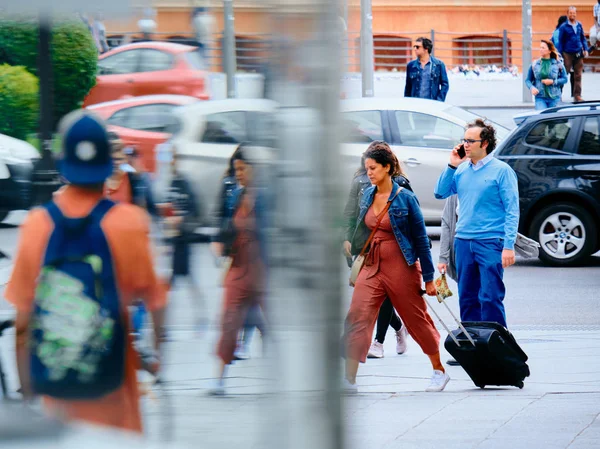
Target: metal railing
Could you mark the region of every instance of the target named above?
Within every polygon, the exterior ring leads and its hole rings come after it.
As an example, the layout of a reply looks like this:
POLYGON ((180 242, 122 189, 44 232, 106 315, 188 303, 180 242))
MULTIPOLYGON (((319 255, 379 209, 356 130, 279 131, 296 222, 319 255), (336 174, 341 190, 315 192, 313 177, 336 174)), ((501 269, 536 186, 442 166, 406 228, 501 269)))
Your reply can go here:
MULTIPOLYGON (((434 45, 433 55, 443 61, 449 69, 468 66, 470 70, 483 67, 494 66, 500 71, 521 70, 528 68, 530 61, 523 65, 522 56, 523 39, 520 31, 500 30, 476 33, 444 32, 429 30, 417 32, 377 32, 374 36, 374 66, 376 71, 405 71, 407 63, 414 59, 413 42, 419 37, 426 37, 432 40, 434 45)), ((242 35, 236 35, 236 58, 238 71, 247 72, 262 72, 273 50, 273 40, 271 34, 246 33, 242 35)), ((346 71, 356 72, 360 71, 360 32, 348 32, 346 45, 339 45, 343 52, 346 71)), ((222 51, 223 45, 223 34, 216 32, 205 53, 210 71, 223 71, 222 51)), ((155 33, 152 39, 192 45, 196 45, 193 34, 188 32, 177 33, 155 33)), ((108 38, 110 47, 114 47, 126 42, 135 42, 142 39, 140 33, 112 33, 108 38)), ((600 50, 584 60, 585 71, 600 72, 600 50)), ((533 42, 534 54, 540 39, 549 39, 553 31, 533 33, 533 42)))

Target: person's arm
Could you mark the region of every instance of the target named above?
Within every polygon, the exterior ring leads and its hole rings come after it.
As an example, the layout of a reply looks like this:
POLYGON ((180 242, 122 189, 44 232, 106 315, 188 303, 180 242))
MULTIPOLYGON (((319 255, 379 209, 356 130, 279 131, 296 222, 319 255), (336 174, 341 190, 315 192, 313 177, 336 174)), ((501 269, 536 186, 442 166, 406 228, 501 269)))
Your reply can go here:
POLYGON ((30 371, 30 356, 28 348, 29 326, 31 313, 21 310, 17 310, 15 321, 16 340, 15 341, 17 371, 19 377, 23 398, 27 400, 33 398, 34 392, 31 384, 30 371))
POLYGON ((438 93, 437 100, 442 102, 445 101, 447 94, 449 90, 449 81, 446 68, 444 63, 440 61, 441 69, 440 87, 440 91, 438 93))
POLYGON ((412 242, 421 265, 422 275, 424 282, 433 282, 435 270, 433 263, 430 246, 424 219, 420 208, 414 196, 410 195, 407 200, 409 211, 409 225, 411 229, 412 242))
POLYGON ((504 249, 514 250, 514 245, 516 240, 520 214, 519 207, 519 201, 518 182, 517 177, 512 168, 508 167, 501 175, 499 181, 499 190, 502 202, 504 206, 506 216, 505 221, 505 226, 504 249))
POLYGON ((454 204, 451 197, 446 200, 441 219, 441 228, 440 243, 439 258, 438 260, 439 264, 448 265, 450 258, 450 254, 451 246, 450 244, 452 236, 450 234, 450 222, 451 218, 450 214, 455 214, 455 206, 453 211, 451 208, 451 203, 454 204))
POLYGON ((564 29, 564 25, 559 28, 558 34, 557 45, 556 44, 557 51, 561 54, 563 54, 564 43, 563 43, 565 35, 564 29))
POLYGON ((28 215, 21 227, 18 247, 11 276, 3 296, 16 308, 15 328, 16 332, 16 358, 17 368, 24 397, 29 400, 34 394, 31 385, 30 378, 28 342, 30 317, 33 306, 37 281, 40 271, 48 238, 52 230, 53 225, 45 210, 41 209, 34 209, 28 215))
POLYGON ((350 241, 356 225, 356 220, 357 220, 359 211, 358 196, 361 186, 361 184, 358 177, 355 177, 352 182, 350 188, 347 201, 344 210, 343 217, 344 215, 345 230, 344 235, 346 241, 350 241))
POLYGON ((409 62, 406 73, 406 80, 404 94, 405 97, 411 97, 412 95, 412 82, 410 77, 410 73, 411 67, 412 62, 409 62))
POLYGON ((533 65, 530 65, 525 81, 526 87, 530 90, 534 87, 535 79, 534 73, 533 70, 533 65))
POLYGON ((566 69, 563 63, 559 61, 559 68, 556 83, 557 86, 561 86, 565 85, 568 81, 568 79, 566 69))
POLYGON ((445 199, 452 195, 457 193, 455 179, 454 179, 457 168, 452 168, 447 166, 442 173, 439 179, 435 188, 434 193, 436 199, 445 199))
POLYGON ((584 52, 587 54, 589 50, 589 49, 583 28, 583 26, 580 22, 578 27, 579 31, 579 38, 581 42, 584 49, 584 52))
POLYGON ((131 266, 120 267, 127 272, 128 284, 133 286, 133 293, 135 298, 141 299, 152 316, 153 322, 156 354, 160 355, 160 340, 164 333, 165 316, 167 303, 168 280, 159 278, 156 273, 154 267, 153 250, 149 235, 149 221, 146 215, 136 211, 131 213, 129 219, 132 229, 127 237, 128 245, 126 258, 119 259, 131 266))

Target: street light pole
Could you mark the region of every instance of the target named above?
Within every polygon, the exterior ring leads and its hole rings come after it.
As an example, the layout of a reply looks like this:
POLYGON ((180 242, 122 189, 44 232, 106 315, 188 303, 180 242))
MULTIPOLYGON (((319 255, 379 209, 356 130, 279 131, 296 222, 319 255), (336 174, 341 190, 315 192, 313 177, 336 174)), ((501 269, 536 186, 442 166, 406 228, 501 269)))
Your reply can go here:
POLYGON ((227 92, 227 98, 235 98, 236 94, 235 75, 237 70, 236 63, 236 47, 234 21, 234 17, 233 0, 224 0, 224 26, 223 49, 223 63, 226 74, 227 92))
POLYGON ((532 94, 525 84, 525 79, 526 73, 532 60, 532 9, 531 0, 522 0, 522 38, 523 42, 522 49, 522 66, 523 88, 523 103, 530 103, 532 100, 532 94))
POLYGON ((38 64, 40 108, 40 120, 39 137, 42 154, 42 158, 35 162, 32 178, 33 204, 40 204, 49 201, 52 197, 52 193, 61 185, 52 152, 52 141, 54 125, 53 120, 53 92, 51 46, 51 13, 47 10, 39 10, 39 31, 38 64))
POLYGON ((370 97, 374 96, 374 68, 373 27, 372 22, 373 18, 372 13, 372 4, 371 0, 361 0, 361 62, 362 84, 362 97, 370 97))

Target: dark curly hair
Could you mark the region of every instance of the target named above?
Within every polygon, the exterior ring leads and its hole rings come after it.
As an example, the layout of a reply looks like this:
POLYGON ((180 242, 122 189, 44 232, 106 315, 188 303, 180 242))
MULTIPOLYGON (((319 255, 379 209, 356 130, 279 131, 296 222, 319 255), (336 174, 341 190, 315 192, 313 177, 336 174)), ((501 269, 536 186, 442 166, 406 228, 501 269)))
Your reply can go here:
POLYGON ((383 166, 388 165, 390 166, 389 172, 390 176, 395 177, 402 175, 404 175, 399 161, 387 143, 383 141, 374 141, 369 146, 363 155, 362 161, 364 167, 364 161, 367 159, 372 159, 383 166))
POLYGON ((485 142, 489 143, 486 149, 487 154, 490 154, 496 147, 497 140, 496 139, 496 131, 494 127, 488 122, 485 119, 479 118, 467 124, 466 129, 477 128, 481 128, 480 137, 482 141, 481 143, 485 142))

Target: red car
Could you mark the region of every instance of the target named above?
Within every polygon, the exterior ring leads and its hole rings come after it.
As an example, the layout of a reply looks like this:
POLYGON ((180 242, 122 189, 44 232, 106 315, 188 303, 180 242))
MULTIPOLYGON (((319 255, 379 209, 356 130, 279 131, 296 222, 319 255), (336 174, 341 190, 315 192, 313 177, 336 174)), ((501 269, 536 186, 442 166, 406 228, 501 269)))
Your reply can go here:
POLYGON ((121 46, 100 56, 98 62, 97 83, 90 91, 84 101, 84 106, 135 96, 161 94, 187 95, 203 100, 208 100, 210 96, 208 90, 208 72, 204 70, 205 66, 204 60, 195 47, 167 42, 142 42, 121 46))
POLYGON ((109 130, 117 133, 126 145, 135 147, 140 153, 144 167, 149 172, 154 172, 156 163, 155 156, 155 146, 164 142, 171 136, 174 126, 177 126, 177 122, 172 113, 175 108, 195 102, 199 99, 190 96, 172 95, 151 95, 106 102, 86 107, 97 114, 107 122, 109 130))

